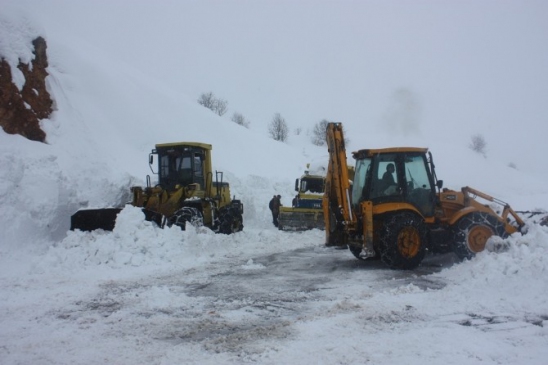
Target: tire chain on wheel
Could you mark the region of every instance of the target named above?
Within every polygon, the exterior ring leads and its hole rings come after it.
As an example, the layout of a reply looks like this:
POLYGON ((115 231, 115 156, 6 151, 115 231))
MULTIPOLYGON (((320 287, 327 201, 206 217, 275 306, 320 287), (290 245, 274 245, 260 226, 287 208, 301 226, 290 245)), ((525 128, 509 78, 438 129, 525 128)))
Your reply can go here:
POLYGON ((379 238, 379 243, 378 247, 381 259, 385 264, 394 269, 401 269, 408 270, 413 269, 421 263, 426 253, 427 237, 427 231, 425 226, 421 217, 413 213, 407 212, 396 214, 391 215, 384 221, 379 238), (398 237, 401 231, 408 227, 414 228, 419 236, 420 242, 417 253, 412 257, 406 257, 399 251, 398 244, 398 237))
POLYGON ((198 209, 191 207, 183 207, 174 213, 169 219, 168 226, 176 225, 180 227, 181 229, 185 230, 187 222, 196 227, 203 226, 203 218, 202 214, 198 209))
POLYGON ((220 210, 219 215, 219 223, 220 221, 219 229, 219 233, 230 234, 241 231, 243 229, 242 218, 240 211, 237 207, 229 206, 230 207, 225 207, 220 210))
POLYGON ((461 259, 469 259, 475 256, 476 253, 470 250, 467 243, 469 233, 471 228, 478 225, 486 226, 496 235, 502 238, 506 238, 508 235, 505 230, 503 224, 494 216, 484 212, 473 212, 459 219, 453 229, 453 252, 461 259))

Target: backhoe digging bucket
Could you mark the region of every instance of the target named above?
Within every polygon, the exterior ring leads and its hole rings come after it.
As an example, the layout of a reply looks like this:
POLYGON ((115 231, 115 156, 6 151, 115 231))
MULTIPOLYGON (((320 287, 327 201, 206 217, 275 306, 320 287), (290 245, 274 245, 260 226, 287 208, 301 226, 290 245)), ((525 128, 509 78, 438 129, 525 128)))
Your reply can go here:
POLYGON ((324 229, 325 224, 322 210, 314 209, 284 208, 281 208, 278 218, 278 229, 286 231, 301 231, 313 229, 324 229))
POLYGON ((71 225, 70 230, 92 231, 98 229, 102 229, 108 231, 112 231, 115 225, 117 214, 123 209, 119 208, 106 208, 104 209, 94 209, 80 210, 71 216, 71 225))

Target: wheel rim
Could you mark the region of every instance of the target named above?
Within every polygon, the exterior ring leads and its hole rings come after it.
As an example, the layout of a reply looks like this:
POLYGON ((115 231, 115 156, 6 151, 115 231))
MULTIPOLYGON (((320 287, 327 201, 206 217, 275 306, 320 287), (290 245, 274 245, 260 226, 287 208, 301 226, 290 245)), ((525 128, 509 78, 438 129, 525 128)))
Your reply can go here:
POLYGON ((472 227, 468 233, 467 242, 468 247, 472 252, 477 253, 483 251, 485 248, 487 240, 493 235, 492 230, 486 226, 478 225, 473 227, 472 227))
POLYGON ((420 249, 421 245, 421 241, 419 233, 414 227, 404 227, 400 232, 398 236, 398 249, 402 256, 409 258, 416 256, 420 249))
POLYGON ((236 218, 235 217, 231 225, 231 232, 234 233, 238 232, 240 229, 240 223, 241 225, 240 219, 236 218))

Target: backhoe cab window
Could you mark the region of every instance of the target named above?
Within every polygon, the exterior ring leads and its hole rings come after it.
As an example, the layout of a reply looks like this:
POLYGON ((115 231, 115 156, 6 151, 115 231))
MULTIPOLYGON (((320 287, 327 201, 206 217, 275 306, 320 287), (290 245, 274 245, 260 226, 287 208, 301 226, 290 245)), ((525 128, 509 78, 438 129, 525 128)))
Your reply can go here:
POLYGON ((357 160, 355 170, 352 193, 352 202, 354 205, 358 204, 361 200, 365 200, 369 199, 369 195, 366 190, 367 186, 368 178, 370 175, 371 159, 361 159, 357 160))
POLYGON ((352 204, 356 205, 363 201, 370 200, 377 204, 387 202, 408 202, 414 205, 423 215, 428 216, 433 214, 435 201, 434 190, 431 184, 431 178, 426 163, 424 154, 420 153, 388 153, 375 155, 371 158, 357 159, 356 164, 354 183, 352 193, 352 204))
POLYGON ((371 199, 379 197, 393 196, 399 194, 398 183, 399 179, 398 177, 396 160, 398 155, 394 154, 383 154, 375 156, 375 164, 373 173, 373 177, 371 181, 371 199))
POLYGON ((423 154, 419 155, 407 155, 405 159, 405 166, 406 198, 407 201, 415 206, 425 216, 430 216, 434 214, 435 202, 435 190, 431 183, 429 172, 426 167, 426 162, 423 154))
POLYGON ((430 182, 429 177, 425 168, 425 164, 422 154, 417 156, 407 156, 405 163, 405 174, 406 180, 408 184, 408 188, 412 189, 421 188, 426 189, 430 189, 430 182))

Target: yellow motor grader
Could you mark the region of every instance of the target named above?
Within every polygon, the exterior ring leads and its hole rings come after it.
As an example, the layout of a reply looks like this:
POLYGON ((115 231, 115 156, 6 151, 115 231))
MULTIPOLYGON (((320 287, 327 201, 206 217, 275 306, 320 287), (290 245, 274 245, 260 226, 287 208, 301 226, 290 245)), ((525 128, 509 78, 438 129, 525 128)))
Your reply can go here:
POLYGON ((325 180, 325 176, 312 174, 305 170, 305 174, 295 181, 295 190, 297 194, 293 201, 292 207, 287 207, 281 206, 278 218, 278 229, 288 231, 300 231, 312 229, 324 229, 324 221, 323 216, 322 201, 324 190, 325 180))
MULTIPOLYGON (((152 187, 150 176, 146 178, 147 183, 146 187, 135 186, 131 188, 133 198, 131 204, 143 208, 146 220, 153 221, 162 227, 175 225, 185 229, 187 223, 195 225, 203 225, 218 233, 230 234, 243 230, 243 205, 240 200, 231 197, 228 183, 223 181, 223 173, 216 171, 214 180, 211 159, 212 146, 204 143, 188 142, 157 144, 149 155, 149 164, 152 172, 158 175, 158 182, 152 187), (157 155, 157 171, 153 170, 154 155, 157 155)), ((116 216, 124 207, 113 208, 80 210, 71 217, 71 231, 76 229, 87 231, 98 229, 112 230, 115 224, 116 216)))
MULTIPOLYGON (((298 193, 294 199, 291 207, 280 206, 278 220, 278 229, 286 231, 300 231, 314 229, 324 229, 325 223, 323 213, 323 197, 325 189, 325 175, 311 174, 307 168, 300 179, 295 179, 295 191, 298 193)), ((352 180, 354 175, 354 167, 349 165, 348 170, 349 179, 352 180)))
POLYGON ((469 258, 484 250, 488 239, 494 235, 505 237, 522 229, 524 222, 508 204, 470 187, 464 187, 459 191, 443 188, 443 181, 437 179, 432 155, 426 148, 400 147, 377 149, 364 149, 351 153, 356 161, 354 178, 351 184, 347 172, 347 162, 342 123, 329 123, 326 132, 329 155, 329 160, 323 204, 326 235, 326 245, 347 246, 358 259, 379 258, 392 269, 413 269, 421 263, 427 251, 436 253, 453 252, 462 259, 469 258), (488 204, 480 202, 477 198, 485 200, 488 204))

